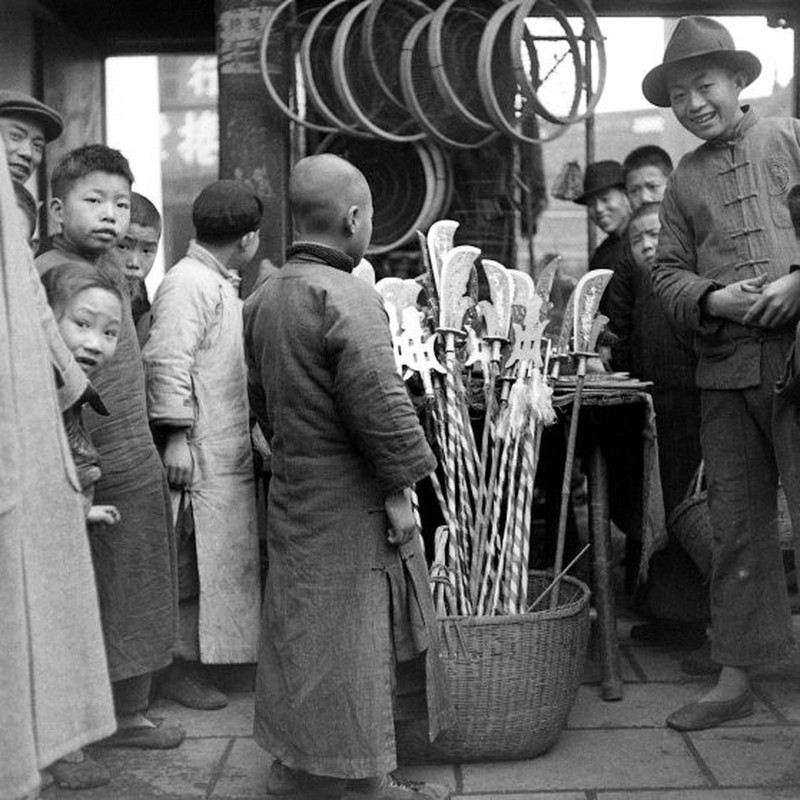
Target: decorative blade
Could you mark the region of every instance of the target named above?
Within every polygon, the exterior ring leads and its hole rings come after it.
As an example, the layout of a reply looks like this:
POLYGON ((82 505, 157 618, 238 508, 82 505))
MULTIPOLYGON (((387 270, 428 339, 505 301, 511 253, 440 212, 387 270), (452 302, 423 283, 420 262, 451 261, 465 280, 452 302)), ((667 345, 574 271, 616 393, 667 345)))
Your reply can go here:
POLYGON ((499 262, 489 259, 482 259, 481 263, 485 273, 492 302, 482 301, 478 304, 481 309, 485 324, 485 330, 484 337, 491 340, 508 340, 512 313, 512 304, 514 293, 514 282, 508 270, 499 262))
POLYGON ((355 276, 374 286, 376 283, 376 278, 375 271, 371 263, 365 259, 363 257, 360 262, 353 268, 352 273, 355 276))
POLYGON ((550 302, 550 296, 557 272, 561 259, 560 255, 555 254, 548 257, 542 266, 535 284, 537 294, 546 302, 550 302))
POLYGON ((440 220, 433 223, 428 230, 427 239, 427 249, 436 290, 441 294, 441 271, 447 254, 453 249, 455 232, 459 226, 458 222, 451 220, 440 220))
POLYGON ((548 323, 547 317, 542 317, 541 313, 542 299, 534 293, 526 307, 515 306, 515 316, 512 326, 513 331, 512 335, 513 341, 511 351, 504 365, 506 371, 518 364, 518 376, 523 377, 529 374, 531 365, 542 369, 543 364, 541 355, 542 335, 548 323), (517 311, 522 307, 522 314, 518 316, 517 311))
POLYGON ((565 356, 570 352, 570 342, 573 332, 573 326, 577 286, 569 296, 563 314, 562 323, 556 344, 555 355, 560 357, 565 356))
POLYGON ((469 294, 469 284, 475 261, 480 254, 480 249, 467 245, 463 245, 451 249, 446 255, 441 269, 439 294, 440 298, 440 314, 439 327, 444 330, 455 331, 461 331, 463 327, 463 320, 466 312, 475 304, 469 294))
POLYGON ((602 314, 597 314, 593 323, 589 343, 589 352, 596 352, 597 348, 597 344, 600 334, 609 322, 609 318, 602 314))
POLYGON ((419 295, 423 287, 416 281, 412 279, 404 279, 392 277, 382 279, 376 283, 375 288, 381 295, 387 308, 391 307, 398 325, 401 324, 404 309, 408 307, 416 307, 419 295))
POLYGON ((606 287, 613 276, 613 271, 608 269, 599 269, 587 272, 580 280, 575 289, 575 294, 573 344, 574 351, 580 353, 589 353, 593 323, 606 287))
POLYGON ((512 305, 524 307, 534 295, 536 291, 535 285, 532 277, 527 272, 514 268, 508 269, 514 285, 512 305))
POLYGON ((414 308, 408 306, 403 310, 402 321, 402 330, 398 338, 397 350, 399 363, 404 367, 419 373, 428 396, 433 396, 433 387, 430 375, 432 371, 445 375, 445 369, 438 360, 435 353, 436 336, 431 335, 426 338, 420 320, 420 313, 414 308))

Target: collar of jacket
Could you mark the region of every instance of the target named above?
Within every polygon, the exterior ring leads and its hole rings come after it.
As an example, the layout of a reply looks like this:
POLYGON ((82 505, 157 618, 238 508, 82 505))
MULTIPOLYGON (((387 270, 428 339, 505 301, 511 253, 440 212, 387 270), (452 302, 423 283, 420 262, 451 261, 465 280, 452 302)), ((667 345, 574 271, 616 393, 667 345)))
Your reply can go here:
POLYGON ((69 259, 73 260, 77 258, 85 262, 98 263, 104 254, 97 255, 93 254, 88 255, 79 251, 66 241, 61 233, 57 233, 51 238, 50 242, 53 247, 49 248, 55 250, 64 255, 69 259))
POLYGON ((326 264, 336 269, 350 273, 355 266, 352 258, 341 251, 337 249, 320 243, 299 241, 292 244, 288 249, 286 255, 287 260, 301 256, 305 256, 309 260, 326 264))
POLYGON ((234 277, 220 261, 209 251, 200 245, 193 238, 190 242, 187 252, 187 257, 198 261, 218 273, 228 281, 234 283, 234 277))
POLYGON ((744 112, 742 117, 738 122, 734 130, 734 134, 732 138, 728 140, 717 139, 708 141, 710 146, 720 148, 733 146, 756 124, 758 117, 756 113, 748 104, 741 107, 744 112))

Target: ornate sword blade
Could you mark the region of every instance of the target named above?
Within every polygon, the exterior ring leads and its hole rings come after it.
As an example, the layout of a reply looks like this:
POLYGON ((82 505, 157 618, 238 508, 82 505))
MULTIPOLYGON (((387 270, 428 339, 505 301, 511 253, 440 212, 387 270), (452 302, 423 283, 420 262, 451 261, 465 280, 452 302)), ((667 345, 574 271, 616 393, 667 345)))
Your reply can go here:
POLYGON ((608 269, 600 269, 587 272, 580 280, 575 289, 573 344, 575 352, 590 353, 590 345, 594 320, 599 308, 600 302, 607 285, 613 276, 613 271, 608 269))

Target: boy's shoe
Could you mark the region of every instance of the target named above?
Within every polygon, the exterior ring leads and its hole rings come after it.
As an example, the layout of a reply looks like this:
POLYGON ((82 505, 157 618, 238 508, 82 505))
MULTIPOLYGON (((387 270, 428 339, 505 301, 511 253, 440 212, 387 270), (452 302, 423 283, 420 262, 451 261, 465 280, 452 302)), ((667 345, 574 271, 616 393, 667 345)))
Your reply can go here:
POLYGON ((227 696, 203 677, 200 667, 193 662, 174 661, 165 671, 161 678, 158 692, 161 697, 172 700, 186 707, 198 710, 217 710, 226 707, 229 701, 227 696))
POLYGON ((186 732, 179 726, 163 726, 159 725, 154 727, 148 726, 122 727, 113 734, 96 744, 107 747, 161 750, 177 748, 185 740, 186 732))
POLYGON ((347 792, 343 795, 343 800, 449 800, 451 796, 451 791, 442 785, 409 780, 390 774, 381 778, 349 782, 347 792))
POLYGON ((61 788, 72 790, 85 790, 97 788, 110 783, 110 774, 107 767, 82 752, 82 758, 76 760, 75 753, 53 763, 47 770, 56 785, 61 788))

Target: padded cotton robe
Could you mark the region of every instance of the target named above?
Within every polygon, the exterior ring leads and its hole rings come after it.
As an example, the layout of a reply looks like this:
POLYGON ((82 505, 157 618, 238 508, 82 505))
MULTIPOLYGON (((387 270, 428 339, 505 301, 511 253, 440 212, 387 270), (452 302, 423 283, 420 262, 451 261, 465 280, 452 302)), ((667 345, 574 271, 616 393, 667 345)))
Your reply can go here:
MULTIPOLYGON (((269 562, 256 690, 255 740, 290 767, 344 779, 381 775, 396 766, 392 691, 396 657, 409 619, 432 621, 433 612, 422 550, 417 540, 400 549, 387 543, 386 495, 415 483, 434 469, 435 462, 395 365, 386 313, 375 289, 344 270, 304 254, 291 259, 245 302, 245 345, 250 371, 251 404, 273 448, 267 531, 269 562)), ((438 660, 435 624, 420 633, 426 650, 428 727, 432 738, 449 722, 450 706, 438 660)))

